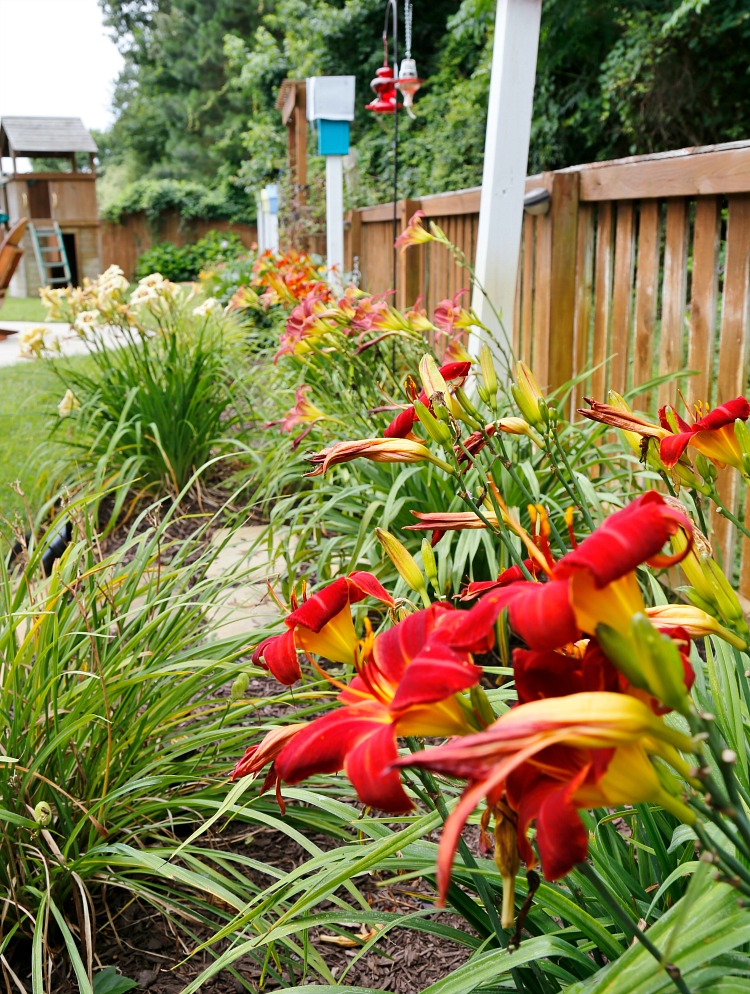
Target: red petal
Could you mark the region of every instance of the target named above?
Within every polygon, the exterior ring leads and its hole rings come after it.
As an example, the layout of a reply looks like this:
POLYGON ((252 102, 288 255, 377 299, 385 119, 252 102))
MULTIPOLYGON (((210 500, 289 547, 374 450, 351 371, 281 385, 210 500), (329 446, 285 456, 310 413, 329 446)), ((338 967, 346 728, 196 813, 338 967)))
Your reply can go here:
POLYGON ((530 648, 540 650, 557 648, 578 640, 580 633, 570 601, 569 582, 564 580, 556 580, 542 584, 531 582, 506 588, 510 591, 522 589, 523 595, 515 598, 509 606, 509 618, 511 626, 530 648))
POLYGON ((471 363, 466 361, 455 361, 443 365, 438 369, 444 380, 448 381, 459 380, 464 381, 468 375, 471 368, 471 363))
POLYGON ((402 786, 399 773, 389 768, 398 757, 394 730, 392 724, 382 724, 377 727, 373 727, 367 736, 361 738, 356 746, 348 752, 345 761, 345 771, 356 790, 361 801, 368 805, 393 814, 408 812, 413 806, 402 786))
POLYGON ((750 415, 750 403, 743 395, 718 406, 709 412, 702 418, 696 421, 693 427, 693 431, 704 430, 716 430, 733 423, 738 419, 746 421, 750 415))
POLYGON ((316 719, 300 731, 282 750, 275 763, 279 777, 288 783, 294 784, 315 773, 334 773, 343 769, 347 753, 363 739, 383 727, 384 719, 390 720, 383 706, 373 701, 362 701, 330 712, 316 719))
POLYGON ((313 595, 286 618, 286 623, 289 629, 301 625, 310 630, 317 633, 341 611, 347 604, 357 600, 361 600, 364 594, 352 597, 347 578, 341 577, 313 595))
POLYGON ((625 507, 611 515, 576 549, 565 555, 554 568, 554 576, 564 578, 580 570, 589 571, 597 587, 601 588, 632 571, 638 566, 658 555, 666 541, 681 528, 692 531, 691 523, 686 516, 670 505, 655 491, 650 491, 637 498, 625 507))
POLYGON ((349 602, 354 603, 362 599, 365 595, 370 596, 391 607, 395 607, 395 601, 373 574, 366 571, 356 571, 349 574, 347 578, 350 584, 349 602), (362 594, 357 594, 351 589, 352 585, 362 594))
POLYGON ((671 410, 673 418, 679 429, 678 434, 682 432, 691 432, 692 428, 690 424, 683 419, 671 405, 665 405, 658 409, 658 415, 661 427, 673 433, 674 429, 668 418, 666 413, 668 408, 671 410))
POLYGON ((293 630, 289 630, 281 635, 273 636, 267 639, 256 648, 252 657, 254 663, 264 665, 280 683, 290 686, 300 678, 301 672, 297 655, 293 630))
POLYGON ((582 692, 585 688, 583 680, 582 660, 553 651, 535 651, 516 649, 513 653, 513 671, 519 703, 526 703, 530 701, 582 692))
POLYGON ((660 443, 659 452, 660 457, 666 468, 670 469, 676 464, 688 445, 694 433, 692 429, 678 434, 668 436, 662 439, 660 443))
POLYGON ((449 604, 440 603, 411 614, 391 628, 379 634, 375 639, 372 651, 372 657, 375 667, 393 685, 399 684, 412 661, 419 656, 432 634, 438 621, 447 613, 457 613, 449 604))
POLYGON ((561 786, 559 782, 546 777, 538 781, 534 787, 523 791, 519 812, 518 834, 524 837, 532 820, 536 819, 536 839, 544 875, 547 880, 557 880, 571 871, 575 864, 584 860, 588 850, 588 835, 571 798, 575 791, 586 778, 590 768, 584 765, 571 780, 561 786))
POLYGON ((383 432, 383 436, 387 438, 404 438, 410 434, 413 426, 417 419, 417 415, 414 407, 409 407, 400 413, 394 418, 383 432))
POLYGON ((431 643, 425 647, 418 658, 412 661, 400 683, 390 707, 391 712, 396 714, 418 705, 436 703, 471 687, 478 683, 482 676, 482 669, 474 665, 464 658, 438 643, 431 643))

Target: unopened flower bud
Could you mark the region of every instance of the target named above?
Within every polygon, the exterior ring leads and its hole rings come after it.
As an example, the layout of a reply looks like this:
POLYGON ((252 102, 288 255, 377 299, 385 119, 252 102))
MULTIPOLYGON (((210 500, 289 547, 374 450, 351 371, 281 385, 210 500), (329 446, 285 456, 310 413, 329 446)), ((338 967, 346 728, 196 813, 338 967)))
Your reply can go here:
POLYGON ((462 387, 457 387, 454 391, 455 398, 465 413, 471 418, 478 423, 483 423, 483 418, 462 387))
POLYGON ((696 457, 695 463, 697 471, 701 477, 706 483, 711 484, 715 483, 718 475, 717 469, 703 453, 699 453, 696 457))
POLYGON ((516 368, 516 382, 511 388, 513 396, 522 416, 534 427, 539 426, 543 421, 538 402, 543 398, 541 390, 530 368, 524 362, 518 362, 516 368))
POLYGON ((383 529, 375 528, 376 535, 383 548, 406 583, 412 590, 420 594, 427 604, 429 603, 424 576, 418 565, 406 548, 396 537, 383 529))
POLYGON ((494 834, 495 840, 494 860, 501 876, 503 892, 501 923, 504 928, 510 928, 514 925, 515 911, 515 879, 521 864, 517 838, 517 815, 502 801, 496 805, 494 834))
POLYGON ((434 405, 443 405, 448 391, 447 385, 433 356, 425 353, 420 361, 419 366, 420 377, 424 391, 430 403, 434 405))
POLYGON ((655 697, 666 706, 683 714, 689 714, 690 702, 685 681, 685 672, 681 655, 674 641, 656 630, 645 615, 640 613, 632 616, 628 633, 624 634, 605 624, 597 625, 596 637, 608 658, 633 686, 644 690, 655 697))
POLYGON ((485 692, 479 684, 477 684, 470 688, 470 698, 474 711, 485 729, 494 723, 498 717, 493 708, 485 692))
POLYGON ((749 431, 746 423, 742 419, 738 419, 735 421, 734 428, 735 436, 741 447, 743 455, 750 456, 750 431, 749 431))
POLYGON ((437 419, 427 407, 418 400, 414 400, 414 409, 420 422, 425 429, 429 437, 434 441, 443 446, 452 446, 453 440, 452 434, 450 429, 446 423, 437 419))
POLYGON ((437 565, 435 553, 428 538, 423 538, 421 546, 422 561, 424 572, 437 594, 440 593, 439 586, 437 565))
POLYGON ((485 343, 480 347, 479 358, 481 371, 483 392, 483 398, 493 411, 497 409, 497 396, 498 384, 497 375, 491 351, 488 345, 485 343))

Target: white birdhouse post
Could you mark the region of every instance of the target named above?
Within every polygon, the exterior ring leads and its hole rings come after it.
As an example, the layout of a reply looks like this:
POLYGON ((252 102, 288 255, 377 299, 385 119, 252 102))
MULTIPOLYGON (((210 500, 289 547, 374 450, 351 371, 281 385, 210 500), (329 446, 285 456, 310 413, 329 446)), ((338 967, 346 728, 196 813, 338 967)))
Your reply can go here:
MULTIPOLYGON (((498 0, 497 5, 477 243, 475 267, 478 281, 485 289, 490 301, 499 312, 506 334, 511 335, 522 224, 525 179, 527 168, 542 0, 498 0)), ((475 287, 472 303, 474 310, 501 343, 505 340, 503 332, 492 309, 482 293, 475 287)))
POLYGON ((343 156, 349 152, 349 126, 354 117, 355 76, 337 76, 333 77, 312 77, 307 79, 307 118, 317 126, 319 153, 326 157, 326 227, 328 280, 336 285, 341 285, 344 265, 344 208, 343 185, 343 156))

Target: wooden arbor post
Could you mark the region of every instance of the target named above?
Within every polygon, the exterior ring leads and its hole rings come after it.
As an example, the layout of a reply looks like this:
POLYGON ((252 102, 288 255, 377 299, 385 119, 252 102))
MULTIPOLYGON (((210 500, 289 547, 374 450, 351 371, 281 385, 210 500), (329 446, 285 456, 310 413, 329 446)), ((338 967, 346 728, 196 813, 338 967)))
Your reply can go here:
MULTIPOLYGON (((542 0, 498 0, 496 16, 482 185, 476 255, 476 274, 494 307, 500 312, 503 326, 509 338, 512 328, 527 164, 542 0)), ((472 305, 483 323, 487 325, 501 344, 506 338, 492 308, 479 290, 475 288, 472 305)))
POLYGON ((282 82, 275 106, 281 111, 282 123, 287 127, 288 137, 288 164, 292 193, 290 209, 293 216, 297 217, 307 204, 307 156, 308 128, 306 112, 306 80, 288 79, 282 82))

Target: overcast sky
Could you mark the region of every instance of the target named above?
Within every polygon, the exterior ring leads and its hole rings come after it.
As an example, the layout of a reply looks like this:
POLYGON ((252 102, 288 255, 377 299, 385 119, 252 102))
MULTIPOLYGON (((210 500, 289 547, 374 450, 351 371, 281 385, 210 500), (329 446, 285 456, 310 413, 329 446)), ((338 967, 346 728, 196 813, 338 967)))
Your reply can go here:
POLYGON ((105 129, 112 121, 110 106, 114 82, 122 65, 122 60, 114 44, 105 32, 97 0, 0 0, 0 116, 65 116, 80 117, 88 128, 105 129))

